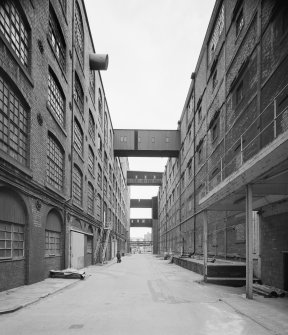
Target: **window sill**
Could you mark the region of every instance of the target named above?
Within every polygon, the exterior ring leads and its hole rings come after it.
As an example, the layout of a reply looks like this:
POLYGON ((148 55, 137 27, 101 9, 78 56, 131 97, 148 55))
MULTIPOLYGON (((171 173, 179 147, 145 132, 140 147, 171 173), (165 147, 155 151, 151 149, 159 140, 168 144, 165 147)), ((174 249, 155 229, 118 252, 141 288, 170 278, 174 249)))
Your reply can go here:
POLYGON ((45 188, 46 188, 55 193, 64 199, 65 199, 65 195, 63 190, 62 192, 62 194, 60 190, 56 188, 51 185, 45 180, 45 188))
POLYGON ((6 162, 12 165, 14 169, 15 168, 16 168, 25 174, 30 178, 34 177, 33 176, 33 173, 31 169, 25 166, 24 166, 16 160, 14 159, 10 156, 4 152, 2 151, 0 151, 0 166, 2 165, 1 163, 1 159, 2 159, 6 162))
POLYGON ((22 258, 4 258, 0 259, 0 263, 3 262, 3 263, 6 262, 11 262, 20 261, 24 261, 25 259, 25 257, 20 257, 22 258))
POLYGON ((54 120, 57 124, 65 136, 66 137, 67 137, 67 133, 65 129, 59 122, 54 113, 50 107, 48 101, 46 102, 46 106, 48 110, 52 116, 54 120))
POLYGON ((61 255, 45 255, 45 258, 52 258, 61 257, 61 255))
MULTIPOLYGON (((34 82, 29 71, 25 67, 21 62, 19 58, 16 54, 14 50, 12 48, 9 43, 6 39, 2 32, 0 30, 0 37, 3 42, 16 62, 17 64, 20 68, 28 80, 32 87, 34 87, 34 82)), ((29 67, 31 68, 31 64, 29 67)))

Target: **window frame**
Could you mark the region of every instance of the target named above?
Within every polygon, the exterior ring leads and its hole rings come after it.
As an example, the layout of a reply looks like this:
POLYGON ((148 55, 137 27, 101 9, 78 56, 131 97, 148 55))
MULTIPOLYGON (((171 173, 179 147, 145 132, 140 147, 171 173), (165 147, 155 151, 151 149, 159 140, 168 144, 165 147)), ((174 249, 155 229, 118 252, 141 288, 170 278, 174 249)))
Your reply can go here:
POLYGON ((61 256, 62 251, 61 244, 61 232, 52 231, 52 230, 45 229, 45 257, 57 257, 61 256), (51 241, 51 237, 54 241, 52 244, 51 241), (59 246, 59 248, 55 248, 55 246, 59 246), (56 242, 57 240, 58 242, 58 243, 56 242), (50 247, 53 246, 52 248, 50 247), (48 249, 47 247, 48 245, 48 249))
POLYGON ((6 251, 4 256, 0 256, 0 260, 15 260, 24 259, 25 257, 25 225, 21 224, 13 223, 0 220, 0 241, 3 243, 4 240, 4 247, 0 247, 0 250, 4 250, 5 251, 10 250, 10 255, 6 254, 6 251), (14 250, 22 250, 22 254, 20 256, 18 255, 14 255, 14 250), (10 227, 10 231, 3 228, 4 224, 6 227, 10 227), (21 227, 21 232, 17 230, 16 232, 16 226, 17 228, 21 227), (6 237, 6 233, 11 236, 9 237, 11 238, 6 237), (15 238, 16 233, 18 235, 18 239, 15 238), (19 249, 20 243, 22 243, 22 247, 20 248, 19 249), (20 240, 19 237, 19 233, 22 237, 20 240), (17 248, 15 248, 15 247, 18 242, 17 248), (10 248, 9 246, 10 243, 10 248))
POLYGON ((82 207, 83 203, 83 174, 79 167, 75 164, 74 163, 73 170, 73 181, 72 185, 73 203, 81 207, 82 207), (76 175, 76 170, 78 174, 78 176, 76 176, 76 175), (79 184, 78 181, 75 177, 77 177, 78 180, 79 178, 79 184), (80 197, 77 196, 80 195, 80 197), (75 196, 76 194, 76 198, 75 196))

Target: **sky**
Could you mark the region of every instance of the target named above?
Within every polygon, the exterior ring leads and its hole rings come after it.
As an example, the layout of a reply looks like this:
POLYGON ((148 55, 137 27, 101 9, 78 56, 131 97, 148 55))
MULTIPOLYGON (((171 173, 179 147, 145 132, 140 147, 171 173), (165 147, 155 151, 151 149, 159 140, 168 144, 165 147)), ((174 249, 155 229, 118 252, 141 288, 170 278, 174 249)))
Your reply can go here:
MULTIPOLYGON (((215 1, 214 0, 85 0, 86 8, 96 53, 109 54, 109 65, 108 70, 101 73, 112 122, 114 129, 169 129, 176 130, 189 88, 191 74, 195 69, 215 1)), ((129 158, 130 170, 163 172, 167 158, 129 158)), ((158 187, 140 187, 132 186, 131 191, 131 198, 150 198, 158 194, 158 187)), ((131 218, 151 218, 151 209, 131 209, 131 218)), ((131 228, 130 237, 142 237, 150 228, 131 228)))

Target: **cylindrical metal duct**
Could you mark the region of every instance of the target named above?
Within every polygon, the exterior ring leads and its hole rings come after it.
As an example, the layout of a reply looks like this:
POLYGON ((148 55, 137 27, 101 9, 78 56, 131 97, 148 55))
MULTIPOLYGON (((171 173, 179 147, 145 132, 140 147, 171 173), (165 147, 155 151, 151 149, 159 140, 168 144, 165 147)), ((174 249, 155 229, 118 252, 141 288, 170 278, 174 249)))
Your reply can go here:
POLYGON ((109 58, 107 54, 90 54, 89 57, 89 61, 90 69, 93 70, 107 70, 108 66, 109 58))

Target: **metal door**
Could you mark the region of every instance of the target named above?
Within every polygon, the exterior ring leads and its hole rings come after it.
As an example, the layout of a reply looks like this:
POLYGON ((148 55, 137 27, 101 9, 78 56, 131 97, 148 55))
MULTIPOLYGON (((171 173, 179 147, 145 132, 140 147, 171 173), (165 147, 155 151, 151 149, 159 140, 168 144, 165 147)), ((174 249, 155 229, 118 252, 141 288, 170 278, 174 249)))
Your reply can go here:
POLYGON ((84 234, 79 233, 74 231, 71 231, 71 267, 77 269, 79 269, 84 268, 84 234))

